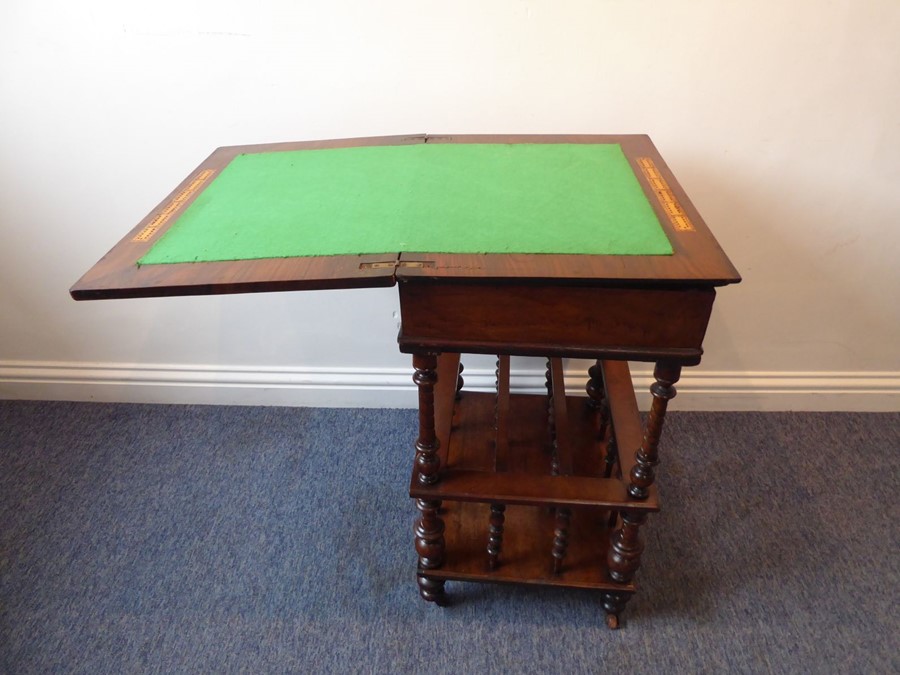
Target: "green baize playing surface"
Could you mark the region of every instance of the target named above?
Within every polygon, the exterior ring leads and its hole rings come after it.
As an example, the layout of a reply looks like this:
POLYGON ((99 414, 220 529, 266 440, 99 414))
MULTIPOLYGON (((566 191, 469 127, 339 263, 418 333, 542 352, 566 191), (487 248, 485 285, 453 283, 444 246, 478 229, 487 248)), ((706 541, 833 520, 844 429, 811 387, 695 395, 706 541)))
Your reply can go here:
POLYGON ((426 144, 252 153, 237 156, 215 178, 138 263, 152 264, 334 255, 421 253, 528 253, 638 255, 671 255, 672 247, 619 145, 613 144, 426 144))

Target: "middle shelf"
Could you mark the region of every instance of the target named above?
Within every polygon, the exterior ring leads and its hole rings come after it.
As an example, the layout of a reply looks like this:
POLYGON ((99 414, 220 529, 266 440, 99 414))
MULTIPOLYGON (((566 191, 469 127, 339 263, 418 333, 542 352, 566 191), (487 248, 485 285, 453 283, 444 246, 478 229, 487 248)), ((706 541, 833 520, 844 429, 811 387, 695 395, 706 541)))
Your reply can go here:
POLYGON ((421 499, 541 506, 589 506, 618 511, 659 511, 659 502, 655 488, 647 500, 637 502, 627 496, 627 480, 622 480, 622 466, 626 476, 641 441, 641 427, 627 363, 611 361, 602 362, 605 395, 608 405, 611 431, 604 434, 597 407, 587 396, 566 396, 560 360, 552 360, 548 373, 548 395, 508 393, 508 361, 498 363, 498 393, 457 391, 458 354, 446 354, 439 357, 438 382, 435 388, 435 425, 439 442, 440 472, 437 484, 421 485, 414 467, 409 496, 421 499), (613 433, 619 450, 609 478, 604 477, 607 454, 613 433))

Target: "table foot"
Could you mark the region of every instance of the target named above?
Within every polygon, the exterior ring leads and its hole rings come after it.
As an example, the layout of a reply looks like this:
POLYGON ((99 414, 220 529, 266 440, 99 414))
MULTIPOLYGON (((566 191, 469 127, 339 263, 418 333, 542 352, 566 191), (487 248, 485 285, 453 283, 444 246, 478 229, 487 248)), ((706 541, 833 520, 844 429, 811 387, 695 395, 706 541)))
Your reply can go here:
POLYGON ((621 624, 620 616, 626 604, 630 599, 631 595, 627 593, 611 592, 606 592, 602 594, 602 602, 603 606, 606 611, 606 623, 609 628, 614 630, 619 628, 621 624))
POLYGON ((417 579, 420 595, 425 601, 432 602, 438 606, 445 607, 450 603, 445 591, 445 580, 437 580, 422 576, 418 576, 417 579))

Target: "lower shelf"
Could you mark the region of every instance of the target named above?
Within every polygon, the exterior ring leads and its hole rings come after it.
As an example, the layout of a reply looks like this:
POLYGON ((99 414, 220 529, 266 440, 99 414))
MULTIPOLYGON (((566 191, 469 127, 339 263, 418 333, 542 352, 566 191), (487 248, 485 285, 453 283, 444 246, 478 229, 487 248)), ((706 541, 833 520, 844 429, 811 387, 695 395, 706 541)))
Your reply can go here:
POLYGON ((502 551, 498 567, 492 571, 488 565, 487 545, 490 506, 486 504, 444 501, 441 516, 445 523, 446 558, 440 569, 418 572, 422 576, 434 579, 488 582, 550 585, 631 593, 635 591, 635 584, 620 584, 609 581, 605 564, 609 535, 607 523, 610 512, 595 508, 572 508, 569 529, 569 546, 560 573, 554 575, 552 551, 555 513, 547 507, 510 506, 506 509, 502 551))
POLYGON ((636 500, 628 496, 629 474, 636 450, 641 446, 641 423, 626 362, 603 362, 591 375, 591 391, 602 389, 593 399, 566 395, 561 359, 549 359, 547 374, 548 394, 511 394, 509 388, 509 359, 498 358, 496 394, 458 390, 459 356, 454 354, 440 357, 433 406, 439 470, 435 483, 423 483, 416 464, 411 479, 409 496, 427 503, 441 502, 440 516, 444 522, 444 561, 439 569, 419 569, 421 579, 550 585, 606 591, 620 598, 635 592, 635 584, 610 581, 607 566, 611 514, 654 512, 659 509, 658 494, 652 486, 646 499, 636 500), (505 505, 502 548, 497 565, 492 570, 488 550, 492 503, 505 505), (554 549, 559 509, 569 509, 565 554, 555 573, 554 549))

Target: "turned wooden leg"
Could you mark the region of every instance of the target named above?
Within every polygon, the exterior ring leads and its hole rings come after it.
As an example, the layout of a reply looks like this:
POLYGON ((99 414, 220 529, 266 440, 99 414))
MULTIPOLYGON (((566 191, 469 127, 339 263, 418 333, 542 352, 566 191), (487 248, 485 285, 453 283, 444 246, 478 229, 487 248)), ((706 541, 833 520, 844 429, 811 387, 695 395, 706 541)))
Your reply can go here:
POLYGON ((461 393, 464 386, 464 379, 462 375, 464 368, 463 364, 464 363, 460 362, 457 377, 457 382, 455 398, 458 400, 461 398, 461 393))
POLYGON ((640 559, 643 549, 643 545, 639 535, 639 528, 646 522, 647 514, 624 511, 621 514, 622 525, 610 534, 610 547, 608 552, 607 561, 610 579, 619 583, 630 583, 640 565, 640 559))
POLYGON ((433 354, 414 354, 413 361, 415 372, 412 378, 418 388, 419 412, 419 432, 416 444, 416 456, 415 460, 419 475, 418 479, 420 483, 427 485, 437 483, 440 466, 438 451, 439 443, 435 433, 434 387, 437 382, 437 357, 433 354))
POLYGON ((495 387, 494 410, 494 416, 493 429, 495 433, 494 447, 495 449, 495 459, 496 457, 496 451, 499 445, 499 438, 496 437, 499 430, 500 422, 500 405, 501 383, 501 365, 499 355, 495 362, 495 387))
MULTIPOLYGON (((659 362, 654 369, 655 382, 651 387, 653 402, 640 449, 635 454, 635 464, 630 473, 628 493, 632 499, 643 500, 649 496, 649 489, 655 481, 655 467, 658 463, 658 447, 668 402, 676 393, 674 384, 679 380, 681 365, 659 362)), ((639 567, 643 546, 640 536, 640 528, 647 520, 647 513, 622 510, 620 527, 612 532, 607 558, 609 576, 613 581, 624 584, 630 583, 639 567)), ((608 618, 618 625, 618 613, 607 608, 608 618), (609 618, 614 614, 614 620, 609 618)), ((622 598, 609 597, 610 608, 622 598)))
MULTIPOLYGON (((419 431, 415 446, 416 450, 415 462, 418 472, 418 479, 421 484, 430 485, 438 482, 440 465, 438 454, 439 444, 435 432, 434 387, 437 382, 437 357, 433 354, 415 354, 412 359, 415 370, 413 379, 418 388, 419 402, 419 431)), ((444 562, 445 547, 444 534, 444 523, 439 514, 441 500, 416 499, 416 506, 420 514, 415 526, 415 545, 420 573, 439 568, 444 562)), ((417 579, 421 598, 440 605, 447 604, 443 580, 430 579, 420 575, 417 579)))
POLYGON ((545 381, 545 385, 547 392, 548 397, 552 397, 553 388, 552 385, 552 378, 551 359, 548 357, 546 361, 545 381))
POLYGON ((590 378, 586 385, 586 391, 588 395, 588 405, 596 410, 598 414, 598 428, 597 439, 601 443, 605 438, 609 423, 609 404, 604 385, 602 375, 601 361, 597 360, 595 364, 589 368, 588 373, 590 378))
POLYGON ((588 398, 588 403, 591 407, 598 408, 600 407, 605 397, 605 393, 602 376, 601 363, 598 359, 595 364, 588 369, 589 379, 585 387, 588 398))
MULTIPOLYGON (((590 377, 585 387, 588 397, 588 406, 597 412, 597 443, 601 445, 606 438, 606 433, 610 426, 609 421, 609 399, 606 395, 606 389, 603 385, 603 369, 598 358, 596 363, 587 370, 590 377)), ((609 465, 609 454, 607 450, 607 468, 609 465)), ((609 479, 609 473, 604 477, 609 479)), ((612 440, 612 433, 609 438, 612 440)))
POLYGON ((556 424, 554 398, 554 393, 552 379, 552 360, 548 358, 545 372, 547 395, 547 412, 548 446, 551 456, 551 475, 555 476, 559 475, 559 464, 558 447, 556 433, 556 424))
POLYGON ((653 398, 651 409, 641 447, 635 455, 636 463, 631 471, 628 493, 632 498, 642 500, 649 496, 649 487, 655 482, 655 467, 658 463, 658 446, 663 427, 668 401, 676 396, 674 384, 679 380, 681 365, 658 362, 654 370, 655 383, 650 387, 653 398))
MULTIPOLYGON (((658 463, 658 446, 663 426, 668 401, 676 395, 674 384, 678 379, 681 366, 662 363, 657 364, 654 373, 656 381, 650 388, 654 398, 641 447, 635 454, 636 462, 630 473, 630 484, 627 493, 634 499, 646 499, 649 494, 649 488, 655 480, 654 468, 658 463)), ((646 522, 647 514, 625 511, 621 513, 621 526, 611 534, 608 556, 608 566, 610 577, 615 581, 621 583, 630 583, 640 565, 640 559, 643 548, 638 529, 646 522)))
MULTIPOLYGON (((438 514, 442 502, 417 499, 416 506, 421 514, 415 526, 415 546, 418 556, 418 564, 420 571, 426 572, 438 568, 443 564, 445 551, 444 530, 444 523, 438 514)), ((425 600, 443 606, 447 603, 444 587, 444 580, 430 579, 420 575, 417 579, 421 597, 425 600)))

